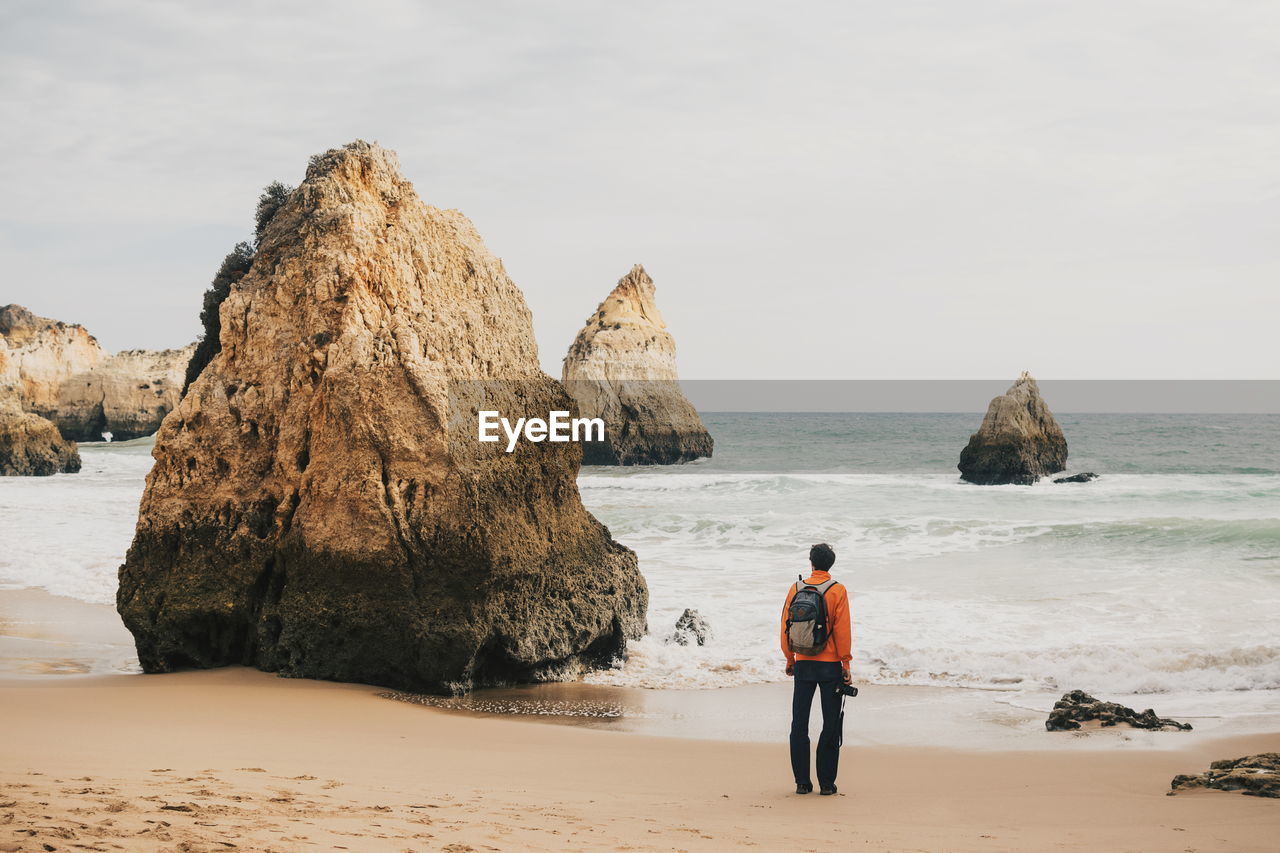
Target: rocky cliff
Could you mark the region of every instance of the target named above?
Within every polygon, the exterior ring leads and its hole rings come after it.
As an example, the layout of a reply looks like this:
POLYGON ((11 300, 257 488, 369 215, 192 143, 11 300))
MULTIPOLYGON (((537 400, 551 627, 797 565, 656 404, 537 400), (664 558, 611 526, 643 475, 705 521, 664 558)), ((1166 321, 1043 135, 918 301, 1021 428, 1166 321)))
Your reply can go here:
POLYGON ((979 430, 973 434, 961 454, 958 467, 963 480, 982 485, 1011 484, 1030 485, 1038 479, 1064 470, 1068 453, 1067 443, 1061 429, 1040 395, 1037 383, 1027 372, 1023 372, 1005 394, 992 399, 979 430))
POLYGON ((562 380, 583 417, 601 417, 605 422, 606 441, 584 443, 584 464, 609 465, 674 464, 712 455, 713 441, 692 404, 685 397, 678 383, 675 344, 656 306, 654 283, 639 264, 623 277, 578 334, 563 362, 562 380))
POLYGON ((37 316, 22 306, 10 304, 0 309, 0 386, 14 389, 23 408, 45 410, 57 406, 59 391, 63 382, 73 376, 90 370, 103 362, 106 356, 96 339, 81 326, 37 316))
POLYGON ((104 433, 110 433, 114 440, 125 440, 153 434, 178 401, 183 383, 185 370, 195 348, 193 344, 185 348, 155 351, 145 350, 127 350, 109 356, 96 367, 68 378, 59 385, 56 404, 48 407, 32 406, 32 410, 54 421, 65 435, 82 440, 101 440, 104 433))
POLYGON ((463 214, 426 206, 400 174, 394 153, 358 141, 313 159, 306 177, 266 226, 250 272, 235 283, 220 309, 220 349, 160 428, 133 544, 120 571, 118 606, 146 672, 241 663, 288 675, 368 682, 412 690, 447 691, 481 684, 567 677, 615 657, 644 630, 648 592, 633 555, 584 509, 575 486, 581 452, 575 444, 521 442, 513 453, 476 441, 477 408, 493 409, 512 419, 569 407, 563 388, 539 370, 531 317, 521 294, 463 214))
POLYGON ((0 309, 0 386, 14 388, 23 408, 53 422, 65 438, 81 441, 99 441, 107 431, 118 441, 152 434, 177 402, 194 345, 183 349, 158 351, 130 350, 109 356, 83 327, 36 316, 22 306, 10 305, 0 309))
POLYGON ((0 476, 43 476, 59 473, 74 473, 80 471, 81 461, 75 443, 64 440, 54 424, 36 415, 24 411, 15 396, 0 392, 0 476))

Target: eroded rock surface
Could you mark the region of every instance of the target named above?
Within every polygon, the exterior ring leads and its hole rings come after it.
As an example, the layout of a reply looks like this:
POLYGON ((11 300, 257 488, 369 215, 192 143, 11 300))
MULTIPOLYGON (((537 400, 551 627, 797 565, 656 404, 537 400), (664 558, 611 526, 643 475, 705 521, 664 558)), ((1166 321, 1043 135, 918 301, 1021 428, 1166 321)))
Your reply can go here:
POLYGON ((958 467, 963 480, 980 485, 1016 484, 1031 485, 1041 477, 1064 471, 1068 453, 1066 441, 1062 431, 1041 396, 1036 381, 1024 371, 1006 393, 992 400, 979 430, 973 434, 961 454, 958 467))
POLYGON ((15 397, 0 392, 0 476, 44 476, 60 473, 77 473, 81 467, 81 460, 75 443, 64 440, 53 423, 34 414, 24 411, 15 397))
POLYGON ((80 441, 100 441, 109 432, 118 441, 152 434, 179 399, 185 369, 194 347, 162 351, 130 350, 111 355, 102 350, 96 339, 81 326, 38 317, 20 306, 10 305, 0 310, 0 385, 12 387, 23 408, 53 422, 65 438, 80 441))
POLYGON ((639 264, 623 277, 578 334, 564 359, 562 377, 582 416, 603 418, 606 430, 606 441, 584 443, 584 464, 601 465, 675 464, 713 455, 713 441, 692 404, 687 400, 678 384, 675 344, 656 306, 654 282, 639 264))
POLYGON ((120 572, 118 606, 146 672, 241 663, 288 675, 376 683, 410 690, 446 692, 480 684, 572 677, 586 666, 607 663, 644 631, 648 593, 634 556, 582 507, 576 484, 581 452, 577 444, 520 442, 513 453, 476 441, 476 408, 493 409, 512 419, 570 407, 562 387, 540 371, 529 312, 520 292, 462 213, 426 206, 400 173, 393 152, 358 141, 313 159, 305 180, 274 215, 262 236, 251 270, 235 283, 220 309, 220 348, 159 431, 134 541, 120 572))
POLYGON ((1246 795, 1280 799, 1280 753, 1263 753, 1235 759, 1214 761, 1206 773, 1189 775, 1185 774, 1175 776, 1172 781, 1170 795, 1175 794, 1179 791, 1200 788, 1209 788, 1227 791, 1236 791, 1246 795))
POLYGON ((1074 690, 1067 693, 1054 705, 1045 724, 1047 731, 1062 731, 1079 729, 1081 722, 1097 720, 1104 728, 1124 723, 1136 728, 1157 729, 1171 728, 1191 731, 1192 725, 1171 719, 1158 717, 1152 708, 1140 713, 1121 704, 1101 701, 1082 691, 1074 690))
POLYGON ((62 383, 71 377, 88 371, 102 363, 107 356, 96 339, 81 326, 37 316, 22 306, 11 304, 0 308, 0 385, 12 389, 24 409, 40 411, 56 408, 62 383))
POLYGON ((128 350, 109 356, 98 366, 64 380, 60 387, 56 406, 36 410, 56 423, 64 434, 84 440, 100 440, 107 432, 116 440, 126 440, 152 434, 176 404, 180 395, 185 370, 195 344, 185 348, 155 351, 145 350, 128 350))

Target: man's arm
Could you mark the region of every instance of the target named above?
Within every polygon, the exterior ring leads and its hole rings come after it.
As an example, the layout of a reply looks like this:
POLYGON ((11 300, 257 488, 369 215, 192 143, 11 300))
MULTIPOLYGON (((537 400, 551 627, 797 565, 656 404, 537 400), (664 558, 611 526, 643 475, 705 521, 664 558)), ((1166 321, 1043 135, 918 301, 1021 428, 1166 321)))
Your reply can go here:
POLYGON ((832 616, 833 632, 835 643, 835 650, 843 668, 845 676, 845 681, 849 681, 849 671, 851 660, 851 621, 847 589, 842 584, 837 588, 839 593, 835 598, 832 616))

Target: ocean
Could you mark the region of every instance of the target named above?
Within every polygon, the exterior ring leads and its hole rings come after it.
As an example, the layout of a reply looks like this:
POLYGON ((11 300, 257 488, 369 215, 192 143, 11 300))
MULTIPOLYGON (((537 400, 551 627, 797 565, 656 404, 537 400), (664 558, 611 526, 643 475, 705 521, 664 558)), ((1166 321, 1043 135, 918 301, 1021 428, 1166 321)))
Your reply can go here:
POLYGON ((585 469, 579 483, 585 502, 618 539, 637 551, 651 591, 650 636, 634 646, 625 666, 590 677, 599 684, 697 689, 783 679, 777 625, 787 586, 806 570, 808 545, 825 541, 838 553, 833 573, 851 592, 855 675, 865 683, 949 686, 1023 692, 1038 706, 1053 694, 1077 688, 1105 695, 1169 694, 1162 706, 1206 713, 1245 713, 1280 710, 1280 430, 1280 417, 1269 415, 1063 415, 1058 417, 1070 444, 1069 470, 1099 472, 1101 479, 1085 484, 983 487, 960 483, 954 463, 981 417, 973 414, 714 414, 704 418, 717 443, 714 459, 666 469, 585 469), (703 648, 663 642, 685 608, 697 609, 711 624, 715 637, 703 648))
MULTIPOLYGON (((714 459, 665 468, 584 468, 579 481, 583 500, 620 541, 636 550, 651 591, 650 632, 617 667, 587 676, 593 685, 675 689, 719 688, 784 681, 777 623, 788 585, 806 570, 808 546, 825 540, 837 551, 834 574, 851 592, 855 677, 865 685, 922 685, 996 691, 1009 704, 1040 708, 1069 688, 1156 706, 1161 713, 1228 717, 1280 715, 1280 415, 1059 414, 1071 448, 1069 471, 1096 471, 1102 478, 1087 484, 981 487, 960 483, 954 462, 981 414, 798 414, 708 413, 704 418, 717 443, 714 459), (676 620, 689 607, 708 619, 714 636, 702 648, 666 642, 676 620)), ((0 587, 35 588, 93 603, 111 603, 150 460, 151 441, 81 445, 83 472, 46 478, 0 478, 0 512, 5 520, 0 587)))

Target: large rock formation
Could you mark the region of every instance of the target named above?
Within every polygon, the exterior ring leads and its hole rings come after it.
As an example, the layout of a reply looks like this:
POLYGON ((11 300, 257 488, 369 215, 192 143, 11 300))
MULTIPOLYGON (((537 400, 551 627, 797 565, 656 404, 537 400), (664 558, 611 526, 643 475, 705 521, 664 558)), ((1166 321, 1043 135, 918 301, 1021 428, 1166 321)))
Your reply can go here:
POLYGON ((656 306, 654 283, 639 264, 623 277, 578 334, 564 359, 562 377, 582 416, 604 419, 605 441, 584 443, 584 465, 674 464, 712 455, 713 441, 695 409, 679 387, 675 359, 675 344, 656 306))
POLYGON ((449 691, 479 684, 569 677, 587 665, 614 659, 644 628, 648 593, 634 556, 583 508, 575 483, 581 454, 577 444, 520 442, 514 451, 477 440, 477 408, 492 409, 511 419, 570 407, 562 387, 539 370, 531 317, 521 294, 463 214, 424 205, 401 175, 393 152, 358 141, 313 159, 305 179, 266 227, 250 272, 234 284, 220 310, 220 349, 161 426, 134 540, 121 571, 117 604, 146 672, 241 663, 288 675, 368 682, 412 690, 449 691))
POLYGON ((24 411, 15 397, 0 390, 0 476, 43 476, 59 473, 74 473, 80 471, 81 461, 75 443, 65 441, 54 424, 36 415, 24 411))
POLYGON ((23 408, 55 423, 65 438, 81 441, 99 441, 108 432, 118 441, 152 434, 177 401, 194 344, 184 349, 156 351, 132 350, 109 356, 83 327, 39 317, 19 305, 0 307, 0 385, 14 389, 23 408))
POLYGON ((1029 485, 1035 483, 1038 479, 1064 470, 1068 452, 1066 440, 1061 429, 1040 395, 1036 381, 1025 370, 1006 393, 992 400, 979 430, 973 434, 961 454, 958 467, 963 480, 982 485, 1010 484, 1029 485))

